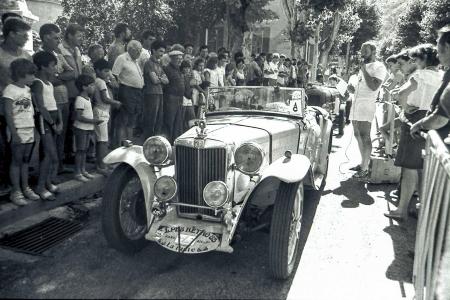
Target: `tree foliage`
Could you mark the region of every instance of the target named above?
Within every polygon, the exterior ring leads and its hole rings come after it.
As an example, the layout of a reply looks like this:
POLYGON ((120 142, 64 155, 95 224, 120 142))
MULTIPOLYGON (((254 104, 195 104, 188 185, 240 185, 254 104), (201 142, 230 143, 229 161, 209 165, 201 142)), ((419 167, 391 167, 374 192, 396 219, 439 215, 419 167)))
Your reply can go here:
POLYGON ((198 46, 200 42, 200 35, 204 32, 206 28, 211 28, 223 18, 225 13, 225 2, 222 0, 186 0, 182 1, 181 0, 168 2, 172 11, 172 16, 174 23, 170 28, 167 36, 170 42, 190 42, 198 46))
POLYGON ((120 22, 125 22, 129 24, 135 37, 138 36, 140 32, 146 29, 151 29, 157 34, 164 34, 169 26, 173 23, 170 7, 162 0, 62 0, 63 16, 59 18, 57 22, 64 29, 68 22, 73 23, 77 23, 85 28, 85 37, 84 42, 86 47, 94 43, 100 43, 105 45, 111 42, 111 36, 114 25, 120 22))
POLYGON ((414 46, 420 43, 427 42, 434 43, 437 36, 436 31, 445 25, 450 23, 450 1, 434 0, 421 1, 419 0, 410 0, 402 4, 399 0, 383 8, 383 13, 396 21, 393 25, 393 30, 386 30, 386 25, 381 35, 382 55, 386 57, 394 53, 397 53, 403 49, 414 46), (390 9, 393 4, 396 9, 390 9))
POLYGON ((378 35, 380 31, 381 27, 381 13, 378 7, 375 3, 370 3, 366 0, 364 0, 355 2, 355 10, 360 22, 357 27, 355 31, 352 35, 350 52, 353 54, 360 50, 362 44, 367 41, 375 39, 378 35))
POLYGON ((428 0, 425 5, 425 9, 423 15, 420 25, 420 34, 422 38, 425 42, 430 42, 434 43, 437 37, 436 31, 446 25, 450 23, 450 1, 446 0, 428 0))
POLYGON ((397 29, 395 41, 398 45, 395 47, 412 47, 423 41, 420 34, 420 26, 424 9, 424 5, 420 1, 414 0, 410 0, 408 7, 403 14, 400 15, 397 29))

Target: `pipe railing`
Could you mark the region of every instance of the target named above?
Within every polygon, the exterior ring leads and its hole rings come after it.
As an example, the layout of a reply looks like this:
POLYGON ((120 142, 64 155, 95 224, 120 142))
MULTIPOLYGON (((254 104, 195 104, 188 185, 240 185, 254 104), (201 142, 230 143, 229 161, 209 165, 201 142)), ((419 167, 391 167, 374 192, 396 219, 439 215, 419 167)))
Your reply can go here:
POLYGON ((417 230, 416 236, 413 281, 415 289, 416 300, 450 299, 450 264, 448 261, 450 258, 450 152, 439 135, 435 130, 422 135, 426 140, 426 146, 424 152, 424 161, 423 177, 420 198, 420 206, 417 230))

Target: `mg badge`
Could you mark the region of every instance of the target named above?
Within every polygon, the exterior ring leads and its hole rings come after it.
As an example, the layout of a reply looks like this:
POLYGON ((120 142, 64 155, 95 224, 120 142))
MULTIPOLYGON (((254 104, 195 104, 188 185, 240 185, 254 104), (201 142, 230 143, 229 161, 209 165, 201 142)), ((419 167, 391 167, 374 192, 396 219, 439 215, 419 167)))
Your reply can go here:
POLYGON ((194 147, 197 148, 204 148, 205 146, 205 140, 203 139, 194 139, 194 147))

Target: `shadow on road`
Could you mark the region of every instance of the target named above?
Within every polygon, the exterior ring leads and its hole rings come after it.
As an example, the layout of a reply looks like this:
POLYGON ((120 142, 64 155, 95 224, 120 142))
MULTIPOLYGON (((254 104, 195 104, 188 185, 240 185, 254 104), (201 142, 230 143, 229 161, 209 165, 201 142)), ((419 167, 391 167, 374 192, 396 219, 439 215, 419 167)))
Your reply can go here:
POLYGON ((415 237, 414 222, 411 220, 403 223, 400 225, 393 225, 386 227, 383 231, 390 235, 392 239, 394 251, 394 259, 385 272, 388 279, 403 282, 412 282, 413 266, 413 256, 415 237))
POLYGON ((368 190, 365 183, 361 182, 351 179, 346 180, 341 182, 339 188, 332 190, 324 191, 324 195, 332 193, 336 195, 343 195, 348 199, 343 200, 341 204, 342 208, 356 208, 361 204, 366 205, 370 205, 374 204, 374 199, 368 194, 368 190))

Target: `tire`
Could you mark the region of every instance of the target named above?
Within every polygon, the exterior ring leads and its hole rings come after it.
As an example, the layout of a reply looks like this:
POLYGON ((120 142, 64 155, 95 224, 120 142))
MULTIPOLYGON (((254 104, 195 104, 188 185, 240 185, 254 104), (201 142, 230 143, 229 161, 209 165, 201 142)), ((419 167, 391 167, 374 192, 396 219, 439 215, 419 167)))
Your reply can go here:
POLYGON ((304 198, 303 183, 288 184, 281 181, 277 194, 272 215, 272 219, 270 231, 269 252, 269 270, 272 276, 277 279, 287 279, 292 273, 295 265, 298 259, 297 255, 299 244, 299 239, 301 227, 303 211, 303 200, 304 198), (296 206, 299 219, 297 229, 292 227, 293 213, 296 206), (292 233, 294 239, 290 246, 290 237, 292 233), (291 253, 288 252, 291 247, 291 253))
POLYGON ((129 165, 123 164, 116 168, 114 172, 110 175, 104 188, 102 206, 102 229, 109 246, 121 252, 128 254, 133 254, 139 251, 149 243, 145 238, 147 223, 146 217, 145 202, 143 193, 137 173, 129 165), (137 228, 145 227, 142 231, 132 237, 126 234, 122 226, 120 211, 121 211, 121 200, 123 205, 125 200, 122 200, 122 195, 128 185, 136 184, 135 180, 138 180, 140 189, 137 190, 136 197, 131 197, 135 203, 132 208, 124 209, 122 206, 122 211, 129 210, 135 217, 135 222, 140 226, 137 228))

